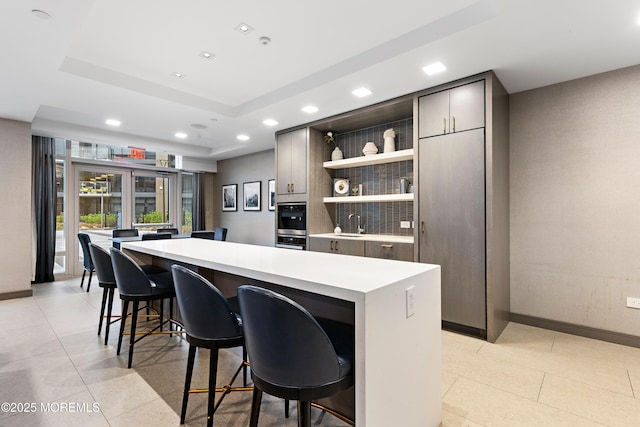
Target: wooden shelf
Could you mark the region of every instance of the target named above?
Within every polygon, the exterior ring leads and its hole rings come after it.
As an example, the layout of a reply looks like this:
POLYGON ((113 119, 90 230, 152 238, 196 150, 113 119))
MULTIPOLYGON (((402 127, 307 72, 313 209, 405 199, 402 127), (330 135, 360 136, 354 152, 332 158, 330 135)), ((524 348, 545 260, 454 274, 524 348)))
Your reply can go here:
POLYGON ((414 201, 414 193, 406 193, 404 194, 390 194, 376 195, 354 196, 332 197, 324 197, 323 202, 326 203, 358 203, 381 202, 408 201, 414 201))
POLYGON ((366 156, 357 157, 334 161, 328 161, 323 163, 323 167, 327 169, 340 169, 364 166, 387 163, 409 160, 413 160, 414 152, 413 148, 391 152, 392 153, 384 153, 366 156))

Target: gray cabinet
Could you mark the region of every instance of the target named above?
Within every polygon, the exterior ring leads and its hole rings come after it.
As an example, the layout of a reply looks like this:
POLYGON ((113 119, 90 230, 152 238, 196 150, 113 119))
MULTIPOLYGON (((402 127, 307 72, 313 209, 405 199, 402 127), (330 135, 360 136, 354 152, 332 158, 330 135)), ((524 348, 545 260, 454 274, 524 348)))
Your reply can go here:
POLYGON ((367 241, 365 243, 365 256, 369 257, 405 261, 413 262, 414 258, 414 248, 413 244, 407 243, 389 242, 367 241))
POLYGON ((508 323, 510 310, 509 275, 509 157, 508 153, 509 125, 508 95, 492 71, 425 91, 417 96, 419 138, 416 146, 415 169, 417 188, 414 215, 416 219, 415 240, 415 259, 420 262, 437 264, 441 266, 442 319, 444 327, 483 337, 493 343, 508 323), (448 99, 449 117, 443 127, 446 104, 448 99))
POLYGON ((341 239, 331 239, 315 237, 311 237, 309 240, 311 251, 333 253, 346 255, 365 256, 365 243, 363 240, 341 239))
POLYGON ((419 97, 419 138, 460 132, 485 126, 485 87, 484 80, 482 80, 419 97))
POLYGON ((476 129, 471 131, 420 139, 419 155, 420 173, 419 178, 420 200, 420 262, 441 265, 442 320, 482 330, 486 329, 485 245, 484 134, 484 129, 476 129))
POLYGON ((307 192, 307 128, 297 130, 277 135, 276 142, 276 168, 277 174, 276 179, 277 195, 298 194, 303 194, 307 192))

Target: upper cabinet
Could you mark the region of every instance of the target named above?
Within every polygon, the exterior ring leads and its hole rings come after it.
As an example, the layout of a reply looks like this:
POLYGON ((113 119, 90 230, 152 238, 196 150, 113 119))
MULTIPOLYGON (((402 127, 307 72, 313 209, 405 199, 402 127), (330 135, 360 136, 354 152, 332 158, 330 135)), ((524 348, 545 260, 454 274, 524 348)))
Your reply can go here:
POLYGON ((277 173, 276 182, 278 195, 306 194, 307 190, 307 128, 301 129, 277 135, 276 144, 277 167, 276 169, 277 173))
POLYGON ((485 84, 482 80, 423 96, 419 98, 419 138, 447 134, 485 127, 485 84))

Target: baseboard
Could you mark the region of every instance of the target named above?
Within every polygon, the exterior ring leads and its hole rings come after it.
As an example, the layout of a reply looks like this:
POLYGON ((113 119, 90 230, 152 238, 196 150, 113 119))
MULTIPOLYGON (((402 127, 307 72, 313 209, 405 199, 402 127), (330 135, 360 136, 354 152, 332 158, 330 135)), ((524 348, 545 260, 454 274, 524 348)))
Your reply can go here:
POLYGON ((16 298, 30 297, 34 294, 32 289, 26 289, 28 290, 15 291, 0 293, 0 301, 3 300, 15 299, 16 298))
POLYGON ((514 322, 570 334, 623 345, 640 348, 640 336, 637 336, 584 326, 526 315, 515 313, 510 313, 510 320, 514 322))
POLYGON ((442 329, 474 337, 479 338, 486 340, 487 336, 487 331, 477 328, 442 320, 442 329))

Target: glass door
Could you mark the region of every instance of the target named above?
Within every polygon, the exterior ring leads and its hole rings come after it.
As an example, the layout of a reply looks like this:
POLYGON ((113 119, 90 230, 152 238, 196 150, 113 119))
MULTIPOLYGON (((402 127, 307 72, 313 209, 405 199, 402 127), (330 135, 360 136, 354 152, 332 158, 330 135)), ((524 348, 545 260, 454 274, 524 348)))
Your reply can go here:
MULTIPOLYGON (((123 185, 127 175, 121 171, 82 168, 78 173, 78 179, 77 183, 78 193, 78 214, 77 218, 78 232, 89 234, 92 242, 106 248, 111 247, 112 230, 118 228, 126 228, 127 208, 126 197, 123 197, 123 185)), ((82 250, 79 254, 82 260, 82 250)))
POLYGON ((133 227, 138 229, 141 235, 147 232, 155 232, 160 228, 178 228, 172 213, 176 211, 173 207, 173 190, 175 179, 174 174, 134 171, 132 174, 133 194, 133 227))

